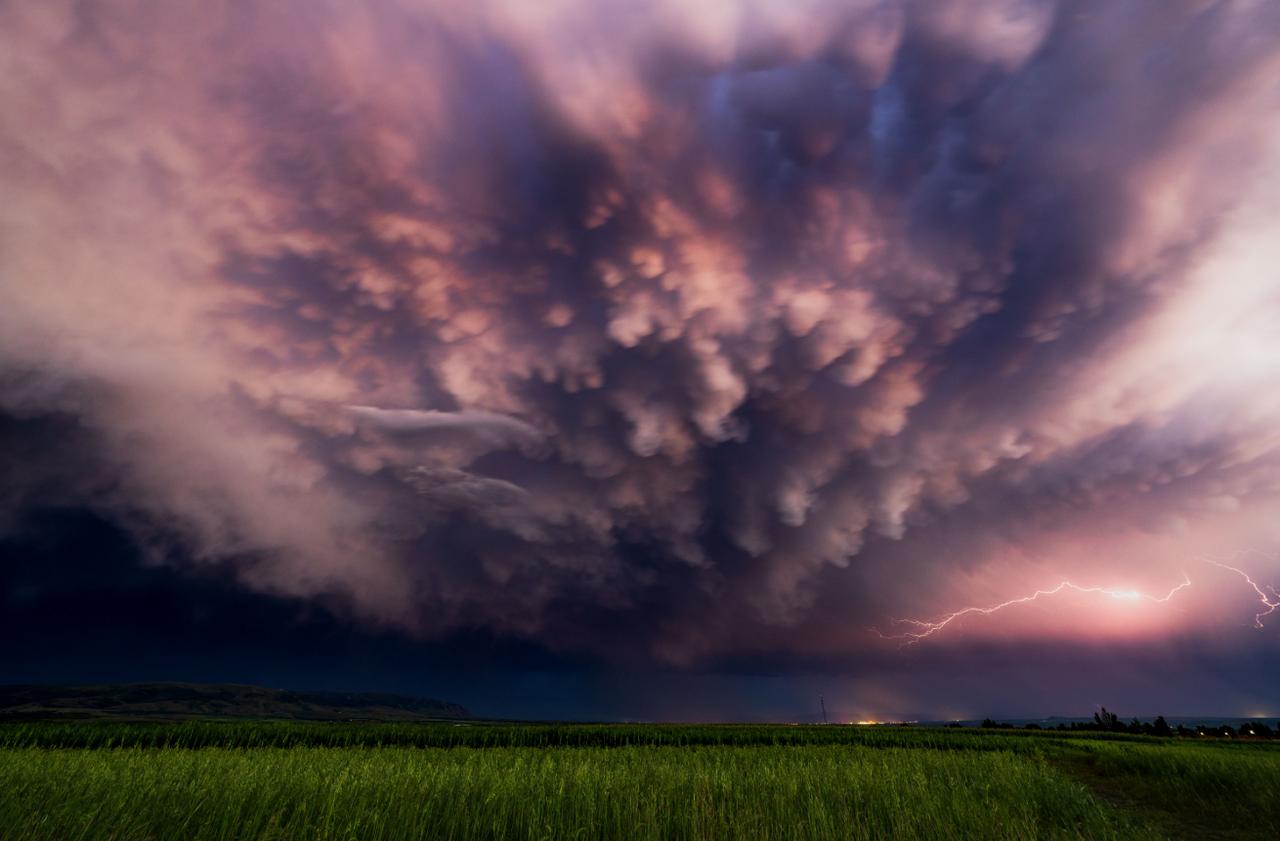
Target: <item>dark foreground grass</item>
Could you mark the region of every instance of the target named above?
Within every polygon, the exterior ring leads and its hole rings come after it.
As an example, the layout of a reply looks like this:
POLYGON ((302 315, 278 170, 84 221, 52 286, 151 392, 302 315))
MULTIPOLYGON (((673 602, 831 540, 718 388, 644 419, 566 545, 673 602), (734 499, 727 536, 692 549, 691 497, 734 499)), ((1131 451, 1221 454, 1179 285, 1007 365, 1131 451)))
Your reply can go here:
POLYGON ((552 839, 955 839, 1280 837, 1280 751, 1274 745, 906 728, 513 726, 260 724, 198 722, 189 724, 0 725, 0 839, 552 839))

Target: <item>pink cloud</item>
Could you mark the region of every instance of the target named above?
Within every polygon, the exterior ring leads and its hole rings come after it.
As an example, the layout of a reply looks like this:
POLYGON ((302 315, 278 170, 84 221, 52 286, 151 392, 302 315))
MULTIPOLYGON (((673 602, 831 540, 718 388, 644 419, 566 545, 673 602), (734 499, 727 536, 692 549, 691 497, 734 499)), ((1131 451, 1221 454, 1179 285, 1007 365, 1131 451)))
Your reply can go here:
MULTIPOLYGON (((231 562, 248 588, 308 598, 339 594, 356 616, 426 634, 477 626, 575 650, 633 640, 647 655, 683 663, 751 647, 876 646, 865 630, 888 616, 928 617, 1075 579, 1105 587, 1165 589, 1196 553, 1276 540, 1268 518, 1280 491, 1274 278, 1275 16, 1264 5, 1212 8, 1118 2, 1090 17, 1063 3, 654 3, 480 3, 277 4, 259 9, 177 2, 149 12, 106 1, 15 6, 0 11, 0 187, 0 411, 26 417, 69 416, 92 434, 95 490, 67 492, 149 533, 177 534, 192 562, 231 562), (574 628, 574 615, 625 617, 598 636, 574 628)), ((964 627, 966 634, 1117 638, 1208 626, 1237 608, 1235 595, 1196 577, 1193 617, 1067 597, 1051 618, 1030 611, 964 627)))

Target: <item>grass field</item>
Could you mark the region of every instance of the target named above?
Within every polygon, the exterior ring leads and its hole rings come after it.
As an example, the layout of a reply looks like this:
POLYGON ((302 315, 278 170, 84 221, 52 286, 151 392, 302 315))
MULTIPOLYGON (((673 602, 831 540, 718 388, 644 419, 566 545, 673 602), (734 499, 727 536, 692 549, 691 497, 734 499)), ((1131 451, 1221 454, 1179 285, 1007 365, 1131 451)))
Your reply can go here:
POLYGON ((1279 838, 1280 834, 1280 743, 913 728, 713 726, 589 726, 199 722, 176 724, 0 724, 0 839, 407 839, 411 838, 640 839, 1279 838))

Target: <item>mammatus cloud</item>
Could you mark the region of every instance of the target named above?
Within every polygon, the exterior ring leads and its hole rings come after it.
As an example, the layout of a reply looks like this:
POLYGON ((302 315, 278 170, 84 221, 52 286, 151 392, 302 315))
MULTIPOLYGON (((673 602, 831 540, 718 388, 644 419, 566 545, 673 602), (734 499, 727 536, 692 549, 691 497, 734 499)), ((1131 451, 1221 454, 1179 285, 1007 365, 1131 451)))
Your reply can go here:
MULTIPOLYGON (((302 597, 338 597, 355 618, 427 635, 476 626, 564 650, 619 651, 681 663, 761 649, 840 655, 880 644, 867 630, 895 616, 940 616, 965 604, 994 604, 1068 580, 1114 592, 1164 592, 1195 556, 1279 541, 1273 515, 1280 492, 1280 291, 1273 234, 1280 159, 1280 8, 1269 2, 653 2, 317 3, 229 4, 48 1, 0 8, 0 410, 61 441, 3 480, 12 511, 60 497, 127 522, 144 542, 177 542, 191 562, 232 563, 248 588, 302 597)), ((1199 600, 1173 618, 1109 614, 1090 628, 1126 637, 1210 625, 1241 609, 1235 596, 1196 584, 1199 600)), ((993 631, 1078 637, 1089 607, 1046 625, 991 624, 993 631)))

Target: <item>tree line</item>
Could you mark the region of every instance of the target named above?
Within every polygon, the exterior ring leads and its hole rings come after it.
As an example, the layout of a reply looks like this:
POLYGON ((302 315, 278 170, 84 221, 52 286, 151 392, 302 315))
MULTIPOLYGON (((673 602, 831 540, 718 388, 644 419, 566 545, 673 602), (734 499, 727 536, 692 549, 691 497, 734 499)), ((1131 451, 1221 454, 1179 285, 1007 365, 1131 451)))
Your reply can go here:
MULTIPOLYGON (((1249 721, 1241 724, 1238 729, 1227 725, 1212 726, 1198 725, 1190 727, 1180 724, 1175 727, 1169 725, 1164 716, 1158 716, 1152 721, 1141 721, 1136 718, 1127 723, 1123 722, 1117 714, 1102 707, 1094 714, 1092 722, 1062 722, 1055 726, 1030 723, 1023 725, 1022 729, 1037 730, 1111 732, 1164 737, 1175 736, 1206 736, 1260 738, 1265 739, 1280 738, 1280 730, 1275 730, 1264 722, 1249 721)), ((986 718, 980 726, 986 729, 1014 729, 1015 725, 986 718)))

